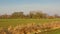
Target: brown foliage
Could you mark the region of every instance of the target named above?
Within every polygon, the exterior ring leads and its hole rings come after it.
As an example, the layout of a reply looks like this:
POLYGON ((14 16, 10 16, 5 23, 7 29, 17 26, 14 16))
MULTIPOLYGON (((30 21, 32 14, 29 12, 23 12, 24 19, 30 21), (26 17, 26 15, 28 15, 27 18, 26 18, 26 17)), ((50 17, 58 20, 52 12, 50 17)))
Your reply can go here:
POLYGON ((0 34, 28 34, 35 33, 35 34, 45 31, 49 31, 54 30, 60 28, 60 22, 56 21, 56 22, 49 23, 39 24, 32 23, 24 25, 18 25, 14 27, 10 26, 6 29, 2 28, 0 28, 0 34))
POLYGON ((30 13, 25 15, 23 12, 15 12, 11 15, 9 15, 5 14, 0 16, 0 19, 9 19, 10 17, 10 19, 14 18, 15 19, 19 18, 24 19, 22 18, 26 19, 28 18, 31 19, 29 18, 35 19, 46 18, 50 18, 48 19, 55 18, 60 18, 60 16, 56 15, 50 16, 46 13, 44 13, 41 11, 31 11, 30 13))

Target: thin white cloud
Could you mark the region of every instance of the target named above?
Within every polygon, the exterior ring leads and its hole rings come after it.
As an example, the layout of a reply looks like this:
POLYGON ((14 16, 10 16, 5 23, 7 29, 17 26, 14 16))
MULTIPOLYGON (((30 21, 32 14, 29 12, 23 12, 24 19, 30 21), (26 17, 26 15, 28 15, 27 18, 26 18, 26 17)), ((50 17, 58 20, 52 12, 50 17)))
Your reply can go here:
POLYGON ((8 13, 9 14, 13 13, 15 11, 25 11, 23 12, 27 13, 31 10, 42 10, 42 11, 47 13, 50 14, 55 14, 55 13, 60 15, 60 9, 59 11, 60 8, 58 4, 58 6, 56 5, 48 4, 48 5, 36 4, 27 4, 23 5, 19 5, 7 7, 1 7, 0 12, 0 14, 8 13))

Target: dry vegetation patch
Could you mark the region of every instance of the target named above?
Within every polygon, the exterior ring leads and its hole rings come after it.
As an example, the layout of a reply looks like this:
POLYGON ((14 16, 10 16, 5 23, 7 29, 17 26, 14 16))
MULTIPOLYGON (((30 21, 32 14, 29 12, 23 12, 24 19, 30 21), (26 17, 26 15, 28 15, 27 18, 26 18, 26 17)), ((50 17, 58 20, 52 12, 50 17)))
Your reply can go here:
POLYGON ((7 28, 6 29, 1 27, 0 30, 0 34, 31 34, 32 33, 37 34, 41 32, 54 30, 57 29, 59 29, 60 27, 60 22, 56 21, 57 22, 47 23, 41 24, 29 23, 25 25, 18 25, 14 27, 10 26, 7 28))

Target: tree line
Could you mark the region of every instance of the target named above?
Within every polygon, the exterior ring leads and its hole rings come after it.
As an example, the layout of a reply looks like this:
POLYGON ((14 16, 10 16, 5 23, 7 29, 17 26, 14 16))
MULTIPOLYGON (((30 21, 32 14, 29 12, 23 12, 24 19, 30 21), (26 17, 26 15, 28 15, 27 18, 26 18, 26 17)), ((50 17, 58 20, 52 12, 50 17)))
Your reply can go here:
POLYGON ((29 12, 29 14, 24 14, 24 12, 15 12, 10 15, 4 14, 5 15, 0 15, 0 19, 19 19, 17 18, 24 19, 38 19, 45 18, 43 19, 49 18, 47 19, 56 18, 60 18, 60 16, 59 16, 56 14, 51 16, 46 13, 44 13, 41 11, 33 11, 29 12))

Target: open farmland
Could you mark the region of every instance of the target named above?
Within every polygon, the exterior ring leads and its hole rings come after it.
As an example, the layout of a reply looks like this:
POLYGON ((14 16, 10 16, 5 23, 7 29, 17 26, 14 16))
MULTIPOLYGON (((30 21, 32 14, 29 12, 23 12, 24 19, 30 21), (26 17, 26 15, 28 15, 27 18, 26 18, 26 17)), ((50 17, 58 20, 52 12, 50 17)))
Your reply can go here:
POLYGON ((0 34, 60 34, 60 19, 0 19, 0 34), (22 26, 22 24, 23 24, 23 25, 22 26), (13 26, 14 26, 14 27, 13 28, 13 26))
POLYGON ((35 24, 42 23, 40 24, 45 23, 49 23, 57 21, 60 21, 60 19, 0 19, 0 27, 4 27, 7 26, 5 27, 12 25, 10 26, 15 26, 19 24, 23 24, 32 23, 37 23, 35 24))

